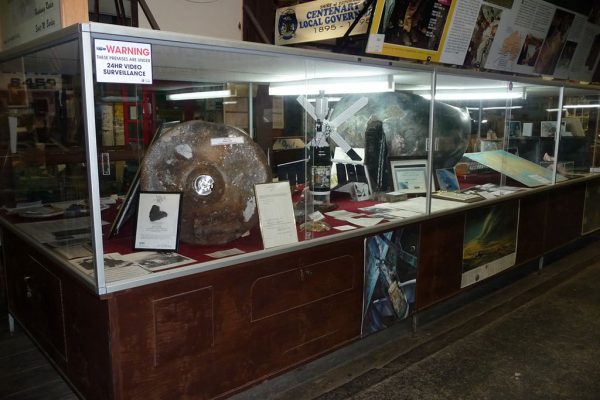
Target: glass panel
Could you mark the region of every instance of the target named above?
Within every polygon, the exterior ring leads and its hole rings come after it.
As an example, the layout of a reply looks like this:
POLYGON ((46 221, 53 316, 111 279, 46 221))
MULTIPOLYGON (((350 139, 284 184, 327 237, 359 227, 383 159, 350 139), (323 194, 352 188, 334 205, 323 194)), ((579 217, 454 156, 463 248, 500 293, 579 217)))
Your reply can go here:
MULTIPOLYGON (((0 103, 0 149, 2 156, 0 167, 0 204, 9 209, 11 221, 38 240, 68 259, 90 254, 90 228, 87 169, 83 123, 80 63, 78 42, 72 41, 47 49, 28 54, 1 64, 0 103)), ((91 278, 94 270, 86 264, 87 269, 78 270, 84 275, 91 278)))
MULTIPOLYGON (((449 175, 454 181, 454 174, 458 183, 458 191, 453 187, 459 194, 438 193, 441 197, 469 202, 511 193, 522 188, 529 188, 552 183, 553 178, 552 165, 553 160, 554 138, 551 132, 552 121, 546 109, 557 105, 560 92, 560 88, 513 82, 446 75, 440 75, 437 81, 436 100, 467 111, 471 122, 470 132, 464 156, 453 165, 446 165, 444 171, 433 171, 440 190, 445 190, 440 181, 449 175)), ((456 141, 448 145, 461 149, 462 142, 456 141)), ((447 134, 447 129, 439 131, 436 135, 447 134)), ((440 151, 440 141, 438 137, 436 153, 440 151)))
MULTIPOLYGON (((563 111, 561 115, 561 131, 557 161, 557 173, 565 177, 570 178, 586 175, 590 173, 590 168, 594 167, 595 145, 598 129, 598 112, 600 105, 600 99, 597 91, 572 88, 564 88, 563 111)), ((558 111, 553 111, 553 115, 557 115, 558 111)))
MULTIPOLYGON (((183 192, 178 253, 191 259, 187 263, 213 260, 206 254, 233 248, 249 252, 263 249, 254 200, 253 184, 274 180, 289 181, 300 241, 337 233, 336 226, 361 226, 326 214, 324 221, 316 222, 313 212, 345 211, 357 213, 373 213, 362 208, 402 197, 425 197, 426 146, 429 122, 429 101, 410 92, 415 87, 428 91, 431 85, 431 72, 402 71, 397 68, 275 54, 152 42, 153 83, 149 85, 95 83, 96 116, 101 196, 118 199, 119 209, 111 207, 105 218, 113 225, 105 227, 104 252, 132 258, 142 256, 132 248, 137 200, 127 194, 139 170, 139 190, 144 191, 183 192), (423 161, 420 178, 403 172, 411 187, 406 189, 401 181, 396 187, 403 192, 387 196, 394 188, 391 161, 423 161), (231 152, 242 142, 244 152, 231 152), (233 145, 224 138, 233 138, 233 145)), ((380 215, 387 220, 416 216, 425 212, 425 201, 418 201, 409 209, 380 215)), ((163 270, 165 264, 149 268, 154 271, 163 270)))

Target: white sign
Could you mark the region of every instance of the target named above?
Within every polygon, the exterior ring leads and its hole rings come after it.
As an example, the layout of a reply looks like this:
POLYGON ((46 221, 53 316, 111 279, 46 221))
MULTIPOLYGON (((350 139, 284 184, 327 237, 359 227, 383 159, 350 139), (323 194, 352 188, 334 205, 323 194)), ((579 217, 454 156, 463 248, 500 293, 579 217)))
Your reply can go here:
POLYGON ((244 142, 244 138, 240 136, 241 137, 229 137, 211 138, 211 146, 231 145, 236 144, 243 144, 244 142))
POLYGON ((94 43, 96 67, 96 78, 97 82, 137 84, 152 84, 152 50, 150 44, 96 39, 94 43))
POLYGON ((255 191, 258 208, 259 219, 264 249, 298 242, 298 239, 290 187, 288 182, 279 182, 275 183, 259 184, 255 185, 255 191))
MULTIPOLYGON (((292 44, 304 42, 323 40, 342 37, 357 17, 365 5, 365 0, 341 0, 335 1, 325 0, 314 1, 277 9, 275 19, 275 45, 282 45, 292 44)), ((367 32, 370 19, 370 10, 359 20, 350 35, 363 34, 367 32)))
POLYGON ((61 29, 60 0, 7 0, 0 2, 0 23, 2 27, 2 47, 5 49, 24 43, 52 32, 61 29))

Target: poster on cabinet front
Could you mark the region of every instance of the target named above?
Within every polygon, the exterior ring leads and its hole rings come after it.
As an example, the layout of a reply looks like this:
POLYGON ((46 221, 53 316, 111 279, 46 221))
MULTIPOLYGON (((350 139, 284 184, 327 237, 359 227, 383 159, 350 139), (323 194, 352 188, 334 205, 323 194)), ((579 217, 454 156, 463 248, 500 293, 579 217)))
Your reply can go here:
POLYGON ((362 336, 367 335, 388 327, 396 322, 404 319, 411 315, 415 304, 418 252, 419 226, 415 225, 401 228, 369 237, 365 241, 365 270, 363 302, 362 336))
POLYGON ((499 204, 489 207, 480 208, 471 210, 466 213, 463 247, 463 259, 461 288, 471 285, 496 274, 514 265, 516 257, 517 234, 519 209, 518 202, 513 201, 499 204))

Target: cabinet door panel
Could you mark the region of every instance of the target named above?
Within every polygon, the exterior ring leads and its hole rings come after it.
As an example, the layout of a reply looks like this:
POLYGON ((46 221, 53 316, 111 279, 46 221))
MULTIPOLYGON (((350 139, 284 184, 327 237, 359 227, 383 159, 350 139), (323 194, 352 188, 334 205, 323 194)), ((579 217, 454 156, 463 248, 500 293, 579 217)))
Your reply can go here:
POLYGON ((17 242, 13 242, 5 234, 6 256, 6 269, 9 310, 34 337, 43 348, 60 364, 66 363, 66 350, 62 287, 61 279, 41 263, 42 257, 30 249, 26 249, 17 242))
POLYGON ((363 238, 356 239, 280 255, 261 260, 205 272, 117 293, 109 301, 113 323, 120 328, 114 331, 112 340, 116 377, 121 397, 129 399, 162 398, 213 398, 233 392, 359 338, 362 304, 363 238))
POLYGON ((580 237, 583 217, 583 210, 585 194, 585 184, 579 184, 570 186, 556 190, 549 194, 546 224, 545 252, 549 252, 574 240, 580 237))
POLYGON ((425 308, 451 296, 460 290, 462 267, 462 260, 464 229, 464 213, 457 214, 434 219, 422 223, 420 233, 419 260, 416 301, 418 310, 425 308))
POLYGON ((516 263, 520 264, 541 256, 544 250, 544 237, 547 208, 547 193, 540 194, 520 199, 519 221, 517 251, 517 258, 516 263))
POLYGON ((251 298, 252 310, 252 321, 257 320, 271 316, 352 289, 354 285, 354 277, 353 258, 346 255, 310 265, 258 278, 253 282, 251 298))

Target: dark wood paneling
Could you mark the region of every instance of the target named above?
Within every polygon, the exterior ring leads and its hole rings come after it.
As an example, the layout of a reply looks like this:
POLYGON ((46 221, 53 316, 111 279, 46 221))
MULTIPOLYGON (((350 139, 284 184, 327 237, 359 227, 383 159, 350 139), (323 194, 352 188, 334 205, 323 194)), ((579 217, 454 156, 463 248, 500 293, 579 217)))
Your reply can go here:
POLYGON ((118 398, 129 399, 164 398, 190 398, 199 399, 223 396, 335 348, 360 337, 363 261, 363 239, 352 240, 278 256, 263 260, 201 273, 117 293, 109 300, 113 326, 119 326, 113 333, 114 364, 118 387, 122 390, 118 398), (186 327, 184 321, 192 321, 194 314, 214 329, 214 341, 209 345, 208 333, 198 320, 192 324, 201 329, 199 342, 194 342, 194 326, 186 327), (158 331, 154 319, 160 313, 165 324, 168 318, 176 323, 158 331), (183 345, 184 350, 166 346, 169 338, 183 345), (207 320, 211 302, 213 307, 212 324, 207 320), (159 354, 159 362, 155 364, 154 354, 159 354), (260 318, 252 317, 256 309, 260 318), (176 333, 175 325, 184 330, 176 333), (184 295, 197 293, 191 297, 184 295))
POLYGON ((11 235, 5 234, 3 238, 6 258, 7 294, 9 310, 30 333, 35 336, 36 340, 58 365, 64 368, 66 364, 66 350, 62 287, 61 279, 52 271, 39 261, 44 259, 41 255, 27 247, 11 235))
POLYGON ((152 303, 155 328, 155 341, 154 345, 155 353, 155 366, 185 355, 189 353, 202 353, 214 345, 214 306, 213 291, 211 287, 205 287, 192 291, 154 300, 152 303))
POLYGON ((416 300, 417 310, 423 309, 448 297, 458 292, 460 288, 462 269, 462 261, 464 226, 464 213, 459 213, 423 222, 420 229, 419 260, 416 300))
POLYGON ((544 251, 546 252, 551 251, 580 237, 581 233, 585 192, 585 184, 578 184, 562 188, 554 191, 548 195, 548 204, 546 224, 546 233, 544 251))
POLYGON ((63 295, 64 299, 65 323, 68 361, 66 374, 70 381, 87 400, 102 400, 114 398, 114 391, 112 381, 112 375, 110 345, 110 332, 107 301, 103 300, 69 276, 63 276, 62 280, 64 289, 63 295))
POLYGON ((348 270, 348 266, 354 262, 353 257, 345 255, 340 257, 294 269, 258 278, 252 285, 251 293, 252 315, 251 319, 254 321, 296 308, 318 300, 350 290, 354 287, 355 280, 354 275, 355 269, 348 270), (345 275, 346 279, 339 279, 345 275))
POLYGON ((520 199, 519 223, 516 264, 520 264, 542 256, 544 249, 544 242, 548 193, 543 193, 520 199))
POLYGON ((24 242, 5 230, 3 235, 8 287, 8 303, 10 311, 33 337, 43 350, 67 378, 86 399, 104 400, 113 398, 109 342, 108 310, 106 302, 101 300, 72 277, 24 242))

